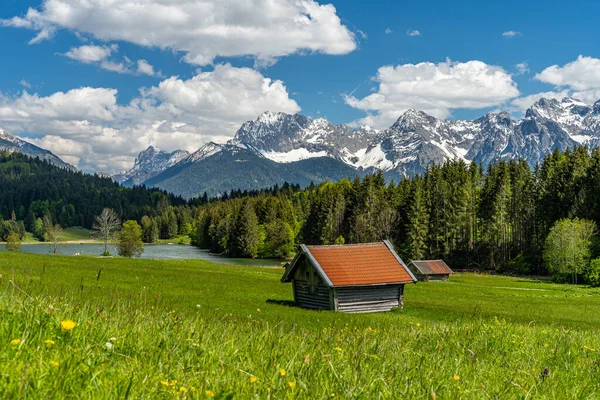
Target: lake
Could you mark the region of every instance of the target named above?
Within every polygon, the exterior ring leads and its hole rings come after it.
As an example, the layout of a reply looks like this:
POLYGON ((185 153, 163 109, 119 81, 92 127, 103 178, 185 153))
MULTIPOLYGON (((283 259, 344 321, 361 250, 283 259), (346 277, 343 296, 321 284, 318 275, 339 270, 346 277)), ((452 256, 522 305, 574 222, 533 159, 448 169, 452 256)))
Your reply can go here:
MULTIPOLYGON (((208 250, 200 249, 194 246, 184 245, 145 245, 144 252, 140 258, 145 259, 166 259, 170 260, 187 259, 200 259, 216 263, 223 264, 251 266, 281 266, 282 260, 256 259, 232 258, 210 254, 208 250)), ((67 244, 60 247, 60 255, 100 255, 103 251, 103 245, 97 244, 67 244)), ((50 246, 45 244, 24 244, 21 251, 25 253, 44 254, 50 254, 50 246)), ((115 246, 109 246, 111 254, 117 254, 115 246)), ((1 244, 0 251, 5 250, 6 246, 1 244)))

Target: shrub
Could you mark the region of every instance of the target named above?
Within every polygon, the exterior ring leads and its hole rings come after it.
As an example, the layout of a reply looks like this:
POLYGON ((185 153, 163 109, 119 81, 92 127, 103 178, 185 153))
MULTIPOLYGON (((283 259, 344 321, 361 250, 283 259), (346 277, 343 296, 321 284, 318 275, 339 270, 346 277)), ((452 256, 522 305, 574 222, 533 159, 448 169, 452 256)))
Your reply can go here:
POLYGON ((590 285, 595 287, 600 286, 600 258, 595 258, 597 259, 592 260, 586 272, 585 277, 587 281, 590 285))
POLYGON ((18 234, 14 232, 9 235, 7 239, 6 250, 12 252, 21 252, 22 248, 21 245, 21 241, 18 234))

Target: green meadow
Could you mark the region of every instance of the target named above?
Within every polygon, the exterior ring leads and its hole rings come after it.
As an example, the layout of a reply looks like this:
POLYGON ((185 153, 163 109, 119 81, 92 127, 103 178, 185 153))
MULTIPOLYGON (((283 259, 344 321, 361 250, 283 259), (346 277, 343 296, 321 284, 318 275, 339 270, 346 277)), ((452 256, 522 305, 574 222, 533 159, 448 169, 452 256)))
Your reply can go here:
POLYGON ((583 286, 561 285, 537 280, 473 274, 455 274, 449 282, 423 283, 407 286, 403 311, 378 314, 346 314, 305 310, 293 307, 291 286, 279 283, 282 269, 226 266, 196 260, 182 261, 131 260, 1 253, 0 263, 0 398, 80 398, 293 399, 297 398, 318 399, 451 399, 600 398, 600 291, 583 286), (61 320, 77 322, 71 330, 61 329, 61 320))

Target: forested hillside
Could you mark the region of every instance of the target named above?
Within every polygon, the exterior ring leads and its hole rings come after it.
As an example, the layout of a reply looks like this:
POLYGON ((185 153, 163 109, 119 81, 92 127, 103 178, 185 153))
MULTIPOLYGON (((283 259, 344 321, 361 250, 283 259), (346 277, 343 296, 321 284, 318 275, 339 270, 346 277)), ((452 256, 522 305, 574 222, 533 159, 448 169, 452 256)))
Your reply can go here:
POLYGON ((45 161, 15 153, 0 152, 0 218, 5 219, 23 220, 30 231, 34 220, 48 215, 53 222, 65 227, 80 226, 91 229, 95 217, 106 207, 114 209, 121 218, 139 220, 145 215, 155 215, 173 205, 177 206, 187 204, 181 198, 175 197, 157 189, 146 189, 145 187, 125 188, 114 182, 110 178, 91 175, 59 168, 45 161))
POLYGON ((558 219, 578 217, 600 222, 600 151, 578 147, 564 152, 556 151, 545 158, 542 164, 532 169, 525 161, 494 162, 485 170, 475 164, 469 165, 462 161, 449 161, 442 165, 431 165, 423 175, 387 185, 382 174, 368 176, 361 180, 326 183, 305 190, 289 191, 211 202, 199 210, 193 241, 199 246, 235 256, 283 256, 291 254, 298 243, 320 244, 353 243, 390 239, 405 259, 444 258, 453 268, 484 268, 510 270, 522 272, 545 272, 542 257, 543 244, 551 227, 558 219))

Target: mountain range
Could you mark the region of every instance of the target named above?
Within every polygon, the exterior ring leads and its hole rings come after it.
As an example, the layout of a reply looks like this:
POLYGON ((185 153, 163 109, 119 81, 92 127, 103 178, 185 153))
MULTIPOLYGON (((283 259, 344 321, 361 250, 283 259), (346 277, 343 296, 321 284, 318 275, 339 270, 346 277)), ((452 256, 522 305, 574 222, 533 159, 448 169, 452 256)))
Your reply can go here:
POLYGON ((76 168, 60 159, 60 158, 49 151, 41 148, 14 136, 7 131, 0 128, 0 151, 16 152, 24 154, 31 157, 38 157, 39 159, 47 161, 56 166, 74 171, 76 171, 76 168))
MULTIPOLYGON (((600 146, 600 99, 593 106, 572 98, 540 99, 529 108, 522 119, 515 121, 508 112, 491 112, 476 120, 443 120, 413 109, 406 110, 388 129, 376 130, 366 126, 355 128, 342 124, 336 125, 325 119, 267 111, 242 125, 231 140, 222 144, 209 142, 193 153, 181 150, 168 153, 152 145, 139 154, 132 169, 113 176, 114 180, 126 186, 143 185, 157 187, 187 198, 200 196, 205 192, 210 196, 216 196, 233 189, 257 189, 287 182, 303 185, 359 176, 378 170, 383 170, 386 178, 395 180, 421 173, 433 162, 441 163, 448 159, 460 159, 480 163, 485 167, 494 160, 523 158, 533 167, 554 149, 562 150, 582 144, 592 148, 600 146)), ((45 160, 63 168, 75 169, 50 152, 18 138, 0 128, 0 150, 15 151, 45 160)))
POLYGON ((529 108, 521 120, 515 120, 506 112, 491 112, 475 120, 443 120, 413 109, 406 110, 390 128, 377 131, 367 126, 352 128, 347 125, 336 125, 322 118, 314 119, 298 114, 266 112, 240 126, 232 140, 224 144, 208 143, 192 154, 180 151, 171 154, 152 147, 139 154, 133 169, 114 178, 127 185, 140 184, 158 187, 189 198, 207 193, 212 196, 234 189, 253 189, 287 182, 305 185, 310 183, 359 176, 379 169, 384 171, 386 178, 395 180, 421 173, 433 162, 441 163, 448 159, 460 159, 480 163, 485 167, 494 160, 524 158, 532 167, 555 149, 563 150, 577 145, 600 146, 600 100, 591 106, 573 98, 558 99, 540 99, 529 108))

